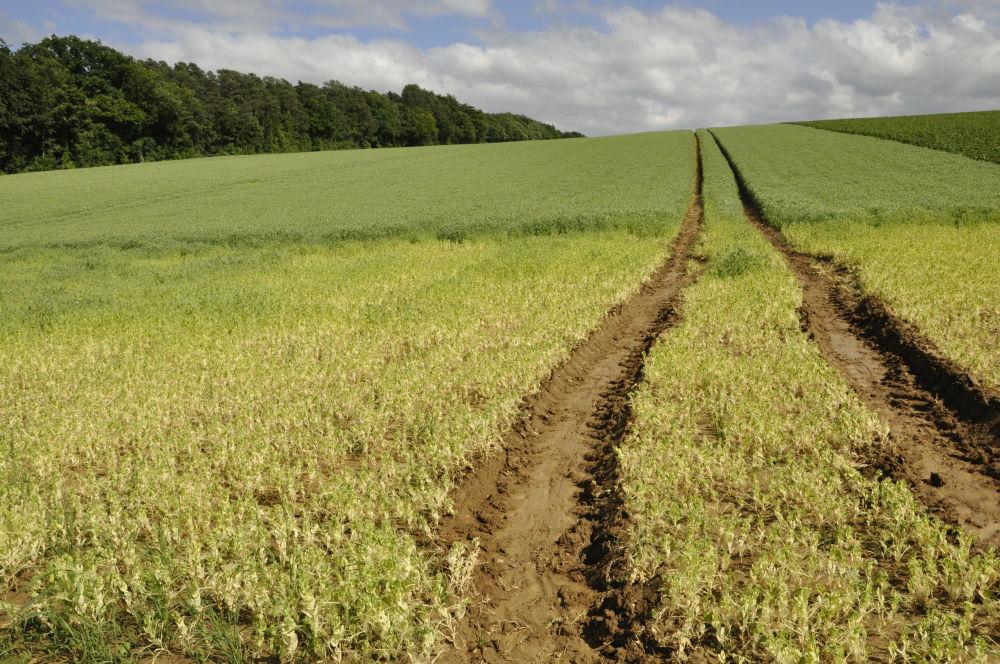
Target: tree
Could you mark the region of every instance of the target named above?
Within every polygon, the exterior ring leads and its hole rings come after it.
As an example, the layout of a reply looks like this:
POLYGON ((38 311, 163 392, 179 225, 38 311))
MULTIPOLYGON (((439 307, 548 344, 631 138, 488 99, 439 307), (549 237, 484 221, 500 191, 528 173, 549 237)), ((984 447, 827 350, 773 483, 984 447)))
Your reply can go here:
POLYGON ((412 84, 404 87, 401 94, 367 91, 331 80, 322 87, 229 70, 205 71, 194 64, 138 61, 96 41, 53 36, 15 50, 0 39, 0 172, 122 163, 205 155, 411 145, 423 145, 562 137, 562 132, 526 117, 507 114, 487 114, 448 95, 440 95, 412 84))
POLYGON ((403 117, 400 104, 389 96, 380 94, 376 92, 369 92, 367 95, 368 105, 376 122, 377 128, 378 145, 382 147, 391 147, 401 145, 403 138, 403 117))
POLYGON ((404 113, 403 134, 406 145, 414 146, 436 144, 438 135, 438 128, 433 114, 429 111, 417 108, 405 107, 404 113))

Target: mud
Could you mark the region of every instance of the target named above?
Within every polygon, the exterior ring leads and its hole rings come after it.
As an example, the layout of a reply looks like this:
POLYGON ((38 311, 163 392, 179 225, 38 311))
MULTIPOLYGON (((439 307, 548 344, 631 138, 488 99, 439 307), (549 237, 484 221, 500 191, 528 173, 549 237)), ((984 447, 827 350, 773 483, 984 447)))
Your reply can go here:
POLYGON ((641 378, 645 354, 658 336, 671 325, 682 288, 693 279, 687 267, 701 224, 701 164, 699 151, 695 195, 667 261, 657 269, 636 294, 607 315, 603 322, 545 382, 540 392, 526 402, 523 422, 507 435, 501 452, 479 464, 452 494, 457 513, 444 521, 438 534, 442 546, 478 540, 479 558, 471 579, 470 606, 438 662, 552 662, 643 661, 648 658, 642 637, 642 621, 655 604, 655 590, 623 584, 618 555, 627 521, 618 487, 616 447, 626 432, 630 416, 629 395, 641 378))
POLYGON ((890 447, 869 460, 876 469, 909 483, 917 497, 935 514, 976 534, 981 546, 1000 549, 1000 469, 1000 401, 944 357, 911 326, 894 317, 886 305, 873 296, 864 294, 854 274, 828 257, 817 257, 794 250, 777 230, 767 223, 725 147, 716 139, 736 178, 748 220, 781 252, 801 286, 803 302, 800 311, 803 330, 815 341, 826 360, 840 372, 863 401, 890 424, 890 447))

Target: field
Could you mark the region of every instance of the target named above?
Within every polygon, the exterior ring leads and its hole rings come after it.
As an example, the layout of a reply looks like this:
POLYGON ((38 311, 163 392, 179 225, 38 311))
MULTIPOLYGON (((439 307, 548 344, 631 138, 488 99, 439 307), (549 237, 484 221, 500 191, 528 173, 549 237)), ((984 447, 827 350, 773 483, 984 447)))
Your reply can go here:
POLYGON ((828 120, 804 122, 798 124, 839 132, 871 136, 955 153, 975 159, 1000 163, 1000 111, 985 111, 979 112, 828 120))
POLYGON ((131 660, 169 650, 196 660, 244 661, 258 656, 378 658, 429 654, 439 643, 473 550, 420 547, 449 505, 449 489, 466 465, 495 447, 517 416, 520 402, 615 303, 629 295, 660 260, 690 197, 692 138, 683 133, 496 147, 350 152, 190 161, 3 178, 0 365, 0 504, 0 576, 7 651, 64 654, 77 661, 131 660))
POLYGON ((0 191, 5 203, 0 228, 0 250, 44 246, 72 247, 105 246, 127 249, 167 248, 181 243, 241 246, 294 241, 329 244, 351 240, 402 239, 460 239, 484 235, 502 236, 559 233, 609 228, 658 233, 663 220, 662 193, 656 185, 673 172, 665 172, 666 157, 647 156, 630 163, 622 157, 624 151, 648 155, 650 141, 663 140, 635 134, 611 140, 561 141, 549 148, 543 141, 501 146, 500 157, 492 145, 430 147, 422 150, 391 149, 346 151, 342 154, 316 153, 227 157, 73 170, 56 177, 54 173, 33 173, 0 180, 0 191))
POLYGON ((716 129, 766 216, 794 245, 810 253, 833 256, 857 271, 865 289, 880 296, 898 316, 919 328, 947 357, 994 389, 1000 389, 1000 284, 994 276, 1000 256, 1000 166, 972 161, 963 157, 872 138, 827 132, 796 126, 772 126, 716 129))
POLYGON ((17 662, 612 661, 993 661, 1000 658, 1000 400, 1000 185, 1000 166, 891 141, 790 124, 539 142, 202 159, 0 177, 0 620, 0 659, 17 662))
POLYGON ((646 381, 635 396, 632 432, 622 446, 622 472, 628 510, 636 522, 628 553, 636 576, 655 579, 660 598, 649 627, 654 640, 676 656, 712 659, 724 653, 737 661, 863 661, 889 659, 939 662, 999 652, 990 638, 1000 626, 996 594, 1000 580, 1000 560, 971 553, 967 539, 952 539, 946 526, 926 514, 905 485, 865 472, 872 450, 885 446, 890 427, 861 402, 800 329, 801 290, 780 256, 746 220, 732 173, 709 134, 703 133, 705 226, 699 253, 706 262, 698 282, 685 291, 682 320, 655 345, 646 363, 646 381))

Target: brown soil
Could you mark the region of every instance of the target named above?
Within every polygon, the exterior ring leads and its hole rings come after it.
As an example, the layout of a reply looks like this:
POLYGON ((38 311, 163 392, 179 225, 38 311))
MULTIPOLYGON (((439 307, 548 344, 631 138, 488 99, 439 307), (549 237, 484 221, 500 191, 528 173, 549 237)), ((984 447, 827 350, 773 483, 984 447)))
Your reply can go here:
POLYGON ((1000 401, 939 354, 913 327, 897 319, 879 299, 862 293, 857 278, 829 258, 819 258, 793 250, 777 230, 767 224, 726 149, 717 140, 736 177, 748 219, 782 253, 803 289, 803 301, 800 311, 803 328, 816 343, 826 359, 844 375, 857 394, 890 424, 891 449, 873 460, 873 464, 890 475, 908 481, 917 497, 937 515, 974 533, 983 545, 1000 549, 1000 401))
POLYGON ((688 263, 701 223, 701 168, 699 152, 695 195, 667 262, 657 269, 637 294, 606 315, 603 322, 546 381, 539 393, 527 400, 524 421, 507 435, 502 451, 477 467, 452 494, 457 512, 443 523, 439 532, 442 545, 479 540, 479 560, 472 577, 471 604, 456 629, 450 648, 441 654, 440 662, 515 662, 538 661, 591 662, 615 659, 642 661, 647 657, 641 639, 643 617, 657 597, 655 591, 624 585, 616 562, 626 518, 618 489, 616 447, 628 427, 630 392, 641 378, 645 352, 672 321, 681 290, 689 282, 688 263))

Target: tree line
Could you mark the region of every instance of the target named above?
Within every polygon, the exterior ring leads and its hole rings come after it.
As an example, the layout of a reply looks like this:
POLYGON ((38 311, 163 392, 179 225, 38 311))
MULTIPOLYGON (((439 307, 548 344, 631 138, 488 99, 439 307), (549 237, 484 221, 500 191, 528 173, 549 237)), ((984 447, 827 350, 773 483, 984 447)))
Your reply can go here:
POLYGON ((206 71, 193 64, 137 60, 103 44, 73 36, 53 36, 15 50, 0 39, 0 171, 7 173, 215 155, 511 141, 582 136, 514 113, 489 113, 411 84, 399 94, 368 91, 332 80, 320 86, 228 70, 206 71))

